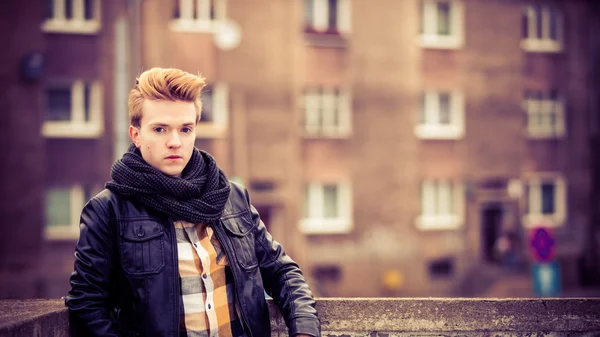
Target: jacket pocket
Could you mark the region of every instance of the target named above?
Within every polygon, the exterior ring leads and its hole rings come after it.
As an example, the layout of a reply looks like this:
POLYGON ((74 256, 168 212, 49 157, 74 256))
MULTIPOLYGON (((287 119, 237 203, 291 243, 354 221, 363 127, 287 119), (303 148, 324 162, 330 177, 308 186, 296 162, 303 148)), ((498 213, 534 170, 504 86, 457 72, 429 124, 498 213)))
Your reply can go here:
POLYGON ((121 264, 124 271, 133 276, 142 276, 156 274, 160 273, 165 266, 164 255, 164 228, 158 221, 149 220, 136 220, 120 221, 120 231, 121 241, 120 245, 121 257, 121 264))
MULTIPOLYGON (((258 262, 255 251, 255 243, 253 230, 256 226, 252 220, 250 213, 248 211, 229 217, 224 218, 221 220, 225 229, 229 233, 228 237, 233 246, 233 252, 232 252, 240 266, 245 269, 253 269, 258 266, 258 262)), ((231 262, 231 257, 228 258, 231 262)))

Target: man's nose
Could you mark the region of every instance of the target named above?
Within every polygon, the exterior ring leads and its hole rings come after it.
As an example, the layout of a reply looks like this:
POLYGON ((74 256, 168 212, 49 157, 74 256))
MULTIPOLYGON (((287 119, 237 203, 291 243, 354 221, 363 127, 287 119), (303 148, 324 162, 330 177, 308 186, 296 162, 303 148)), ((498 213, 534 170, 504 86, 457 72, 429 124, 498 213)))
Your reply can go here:
POLYGON ((167 142, 167 146, 170 148, 177 148, 181 146, 182 144, 179 134, 176 132, 172 132, 169 137, 168 141, 167 142))

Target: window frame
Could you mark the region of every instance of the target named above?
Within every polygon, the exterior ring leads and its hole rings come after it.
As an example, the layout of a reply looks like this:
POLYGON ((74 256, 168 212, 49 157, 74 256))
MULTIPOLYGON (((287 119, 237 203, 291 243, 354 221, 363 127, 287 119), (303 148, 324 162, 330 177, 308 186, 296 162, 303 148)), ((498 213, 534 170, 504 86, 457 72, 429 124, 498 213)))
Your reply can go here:
POLYGON ((421 139, 444 140, 453 140, 462 138, 465 133, 465 125, 464 97, 462 92, 456 90, 452 91, 427 89, 423 91, 419 114, 423 113, 425 118, 424 123, 419 119, 414 130, 417 137, 421 139), (439 103, 441 94, 449 94, 450 100, 450 123, 446 124, 440 123, 440 115, 439 103))
MULTIPOLYGON (((46 199, 50 190, 60 188, 69 190, 69 216, 71 220, 71 224, 62 224, 53 226, 49 226, 47 218, 44 228, 45 228, 45 238, 48 240, 76 240, 79 236, 79 229, 81 213, 85 205, 89 200, 85 200, 85 187, 80 184, 68 186, 53 186, 46 189, 46 199)), ((93 197, 103 189, 98 184, 89 186, 90 197, 93 197)), ((48 207, 48 202, 45 198, 45 207, 48 207)))
POLYGON ((212 90, 212 112, 213 122, 202 122, 202 113, 201 115, 200 121, 196 126, 196 138, 218 138, 225 137, 228 131, 229 115, 230 110, 229 105, 229 89, 226 83, 218 82, 209 85, 203 89, 203 94, 208 90, 212 90))
POLYGON ((418 40, 422 48, 439 49, 461 49, 464 45, 465 36, 464 27, 465 23, 464 16, 464 5, 462 1, 458 0, 421 0, 421 9, 420 18, 421 30, 418 40), (438 32, 438 19, 437 7, 439 3, 448 3, 450 8, 450 35, 440 35, 438 32))
POLYGON ((336 10, 337 8, 336 19, 336 27, 329 27, 329 10, 330 12, 329 0, 305 0, 304 6, 306 6, 306 1, 312 1, 312 11, 311 24, 304 19, 304 29, 305 33, 318 34, 347 35, 351 33, 351 4, 350 0, 337 0, 336 10))
POLYGON ((564 51, 564 38, 565 34, 564 13, 556 7, 547 4, 525 5, 523 15, 527 17, 527 38, 521 37, 521 48, 527 52, 558 53, 564 51), (550 33, 551 15, 556 15, 556 28, 557 40, 550 39, 550 33), (541 19, 541 38, 535 37, 538 23, 541 19), (541 17, 538 17, 536 6, 541 10, 539 12, 541 17))
POLYGON ((352 96, 350 90, 344 87, 332 87, 322 86, 320 87, 308 87, 303 91, 302 98, 302 105, 303 117, 302 124, 303 136, 306 138, 348 138, 352 132, 352 96), (337 113, 337 126, 335 119, 337 113))
POLYGON ((420 212, 416 219, 416 227, 421 230, 425 231, 432 230, 456 230, 463 226, 465 221, 465 211, 466 201, 464 184, 460 181, 449 179, 423 179, 420 185, 421 189, 420 196, 420 212), (446 186, 451 200, 441 200, 440 187, 446 186), (449 211, 444 213, 439 212, 439 204, 444 204, 449 211))
POLYGON ((352 204, 351 189, 349 183, 336 182, 338 183, 305 183, 304 203, 309 215, 303 214, 299 225, 300 231, 305 234, 345 234, 351 232, 353 227, 352 218, 352 204), (326 218, 323 216, 324 212, 324 186, 335 186, 337 189, 337 210, 338 216, 334 218, 326 218))
POLYGON ((182 32, 215 33, 219 23, 224 21, 227 16, 227 9, 225 0, 175 0, 178 2, 180 17, 171 19, 169 27, 172 31, 182 32), (210 17, 212 1, 214 1, 214 18, 210 17), (194 1, 196 2, 196 18, 193 17, 194 1))
POLYGON ((94 35, 99 33, 101 28, 101 0, 92 0, 94 8, 93 9, 94 19, 85 19, 85 0, 49 0, 53 2, 52 11, 52 18, 45 19, 41 27, 42 31, 48 33, 78 34, 89 35, 94 35), (67 20, 65 11, 66 1, 72 1, 73 11, 73 18, 67 20))
POLYGON ((524 95, 523 108, 526 120, 525 123, 527 137, 533 139, 549 139, 562 138, 566 136, 566 117, 565 110, 566 104, 564 96, 559 93, 556 99, 552 98, 548 91, 536 91, 540 94, 541 98, 533 98, 526 93, 524 95), (551 121, 554 115, 554 124, 548 123, 540 125, 532 123, 532 117, 543 115, 546 121, 551 121))
POLYGON ((567 202, 568 193, 566 180, 560 173, 535 173, 527 176, 524 180, 526 187, 523 200, 525 204, 522 220, 525 228, 533 228, 542 224, 547 227, 554 228, 564 226, 567 215, 567 202), (550 215, 542 213, 542 193, 541 188, 542 184, 551 182, 554 186, 554 212, 550 215))
MULTIPOLYGON (((53 121, 44 119, 42 125, 41 134, 47 138, 98 138, 102 136, 104 130, 103 95, 103 88, 100 81, 85 81, 78 79, 73 81, 60 83, 58 82, 51 83, 45 88, 59 87, 63 87, 67 86, 71 88, 71 117, 69 121, 53 121), (86 113, 85 108, 85 87, 87 84, 90 89, 90 99, 88 109, 89 121, 85 120, 86 113)), ((48 100, 47 92, 44 95, 45 104, 48 100)), ((47 107, 44 103, 44 113, 47 107)))

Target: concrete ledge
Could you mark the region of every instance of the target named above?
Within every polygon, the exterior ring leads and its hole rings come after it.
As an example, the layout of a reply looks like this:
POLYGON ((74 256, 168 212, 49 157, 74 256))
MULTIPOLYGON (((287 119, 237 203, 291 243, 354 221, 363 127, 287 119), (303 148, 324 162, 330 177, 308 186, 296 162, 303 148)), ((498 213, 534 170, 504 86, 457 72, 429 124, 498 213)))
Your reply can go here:
POLYGON ((65 337, 69 336, 68 314, 66 309, 62 300, 52 300, 36 299, 34 300, 6 300, 0 301, 0 336, 5 337, 27 336, 40 337, 44 336, 61 337, 65 337))
MULTIPOLYGON (((390 336, 487 336, 489 332, 494 336, 523 336, 533 334, 533 336, 600 336, 600 299, 410 299, 406 298, 390 299, 366 298, 330 298, 318 300, 317 307, 322 324, 323 336, 390 336), (403 331, 407 334, 396 334, 403 331)), ((272 321, 273 330, 280 333, 287 331, 280 315, 271 315, 277 318, 272 321)), ((275 313, 276 307, 270 308, 275 313)))
MULTIPOLYGON (((497 336, 501 337, 516 336, 551 336, 555 337, 570 336, 600 336, 600 299, 409 299, 405 298, 391 299, 369 298, 330 298, 317 300, 317 307, 322 324, 323 337, 351 337, 464 336, 497 336)), ((57 337, 68 336, 68 316, 62 300, 0 300, 0 336, 32 336, 39 337, 48 336, 57 337)), ((280 337, 287 336, 287 329, 274 304, 270 302, 273 336, 280 337)))

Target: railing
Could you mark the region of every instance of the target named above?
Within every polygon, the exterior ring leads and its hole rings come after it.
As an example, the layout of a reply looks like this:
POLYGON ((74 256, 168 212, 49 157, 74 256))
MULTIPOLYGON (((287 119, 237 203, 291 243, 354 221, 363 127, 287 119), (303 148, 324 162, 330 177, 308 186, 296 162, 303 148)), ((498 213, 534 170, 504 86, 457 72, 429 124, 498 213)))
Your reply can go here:
MULTIPOLYGON (((554 337, 573 336, 600 336, 600 299, 458 299, 356 298, 330 298, 317 300, 317 307, 322 324, 322 337, 355 337, 462 336, 466 337, 475 336, 550 336, 554 337)), ((8 300, 0 302, 0 336, 28 336, 41 337, 48 336, 57 337, 68 336, 68 323, 67 312, 61 300, 8 300)), ((275 306, 271 302, 272 336, 282 337, 288 335, 285 325, 275 306)))

